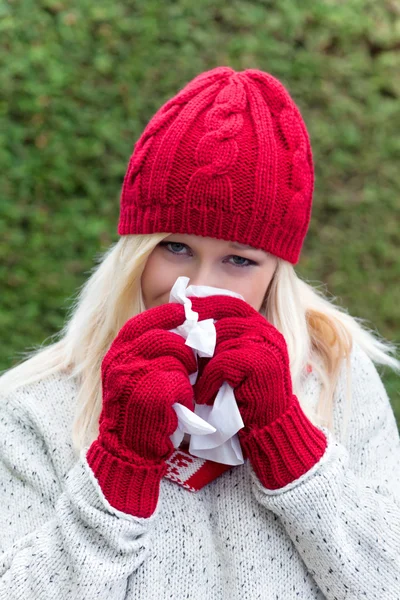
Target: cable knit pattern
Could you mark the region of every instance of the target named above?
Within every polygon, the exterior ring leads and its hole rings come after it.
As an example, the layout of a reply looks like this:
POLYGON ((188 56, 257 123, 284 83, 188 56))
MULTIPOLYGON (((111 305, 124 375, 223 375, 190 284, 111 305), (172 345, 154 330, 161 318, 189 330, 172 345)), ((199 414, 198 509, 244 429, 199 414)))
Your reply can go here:
POLYGON ((118 231, 120 235, 162 232, 194 234, 250 244, 296 264, 309 224, 314 181, 312 154, 308 133, 300 112, 284 86, 270 74, 253 68, 239 72, 224 66, 201 73, 160 108, 149 122, 134 148, 123 183, 118 231))
MULTIPOLYGON (((197 167, 190 178, 184 201, 199 209, 204 203, 207 208, 212 210, 216 199, 221 198, 219 206, 220 210, 234 212, 232 174, 237 162, 239 151, 238 143, 235 138, 243 128, 244 120, 242 113, 246 106, 246 97, 243 85, 240 81, 234 80, 219 91, 213 106, 206 115, 204 123, 205 133, 200 139, 194 154, 197 167)), ((203 213, 199 212, 200 218, 203 213)))
POLYGON ((166 460, 170 457, 174 449, 170 437, 178 426, 177 415, 172 407, 177 401, 189 409, 193 409, 193 390, 188 376, 197 371, 197 363, 192 350, 182 337, 170 331, 182 324, 185 318, 183 305, 168 303, 145 311, 129 319, 121 329, 105 355, 101 365, 103 405, 99 421, 99 435, 87 452, 87 460, 105 496, 112 506, 124 512, 141 517, 150 517, 157 505, 160 483, 167 470, 166 460))
MULTIPOLYGON (((110 507, 85 460, 85 452, 76 458, 71 447, 71 427, 79 383, 60 373, 0 397, 0 493, 1 519, 0 600, 135 600, 149 599, 232 600, 321 599, 336 600, 398 600, 400 596, 399 578, 400 566, 400 444, 396 425, 385 389, 372 362, 357 345, 351 355, 353 396, 347 439, 343 438, 338 426, 343 412, 346 382, 344 365, 335 397, 336 430, 321 461, 304 476, 280 490, 272 491, 263 487, 247 462, 226 472, 195 494, 164 478, 161 482, 161 494, 156 513, 148 519, 132 517, 110 507)), ((316 403, 321 386, 313 372, 306 376, 302 396, 310 404, 316 403)))
POLYGON ((297 397, 293 394, 288 351, 284 336, 262 315, 241 299, 213 296, 206 299, 192 298, 192 308, 197 312, 199 305, 202 316, 207 317, 220 311, 225 315, 215 323, 216 345, 213 357, 209 360, 194 387, 196 402, 200 404, 212 404, 221 386, 225 381, 234 389, 236 401, 245 426, 237 434, 257 475, 264 486, 270 489, 280 488, 297 479, 319 461, 326 448, 326 437, 306 416, 299 405, 297 397))

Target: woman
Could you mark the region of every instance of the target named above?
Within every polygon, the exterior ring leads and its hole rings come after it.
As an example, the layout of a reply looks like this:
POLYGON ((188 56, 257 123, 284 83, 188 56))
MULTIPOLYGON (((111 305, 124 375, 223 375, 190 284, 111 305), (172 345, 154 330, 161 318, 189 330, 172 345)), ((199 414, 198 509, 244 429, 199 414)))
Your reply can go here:
POLYGON ((398 598, 400 565, 399 436, 390 403, 373 361, 399 369, 392 344, 382 341, 296 276, 293 267, 298 261, 310 219, 314 177, 310 142, 303 119, 286 89, 272 75, 253 69, 237 72, 228 67, 218 67, 197 76, 155 113, 135 146, 124 181, 118 231, 122 239, 110 250, 84 287, 60 340, 2 376, 1 383, 0 451, 2 518, 0 589, 3 598, 211 598, 329 598, 398 598), (238 433, 245 463, 231 467, 195 457, 183 446, 175 450, 170 437, 178 426, 174 405, 212 404, 222 383, 231 384, 244 425, 238 433), (217 336, 214 356, 198 361, 182 336, 172 331, 186 321, 183 306, 168 299, 177 277, 186 276, 193 283, 240 293, 243 299, 219 295, 191 300, 200 320, 214 319, 217 336))

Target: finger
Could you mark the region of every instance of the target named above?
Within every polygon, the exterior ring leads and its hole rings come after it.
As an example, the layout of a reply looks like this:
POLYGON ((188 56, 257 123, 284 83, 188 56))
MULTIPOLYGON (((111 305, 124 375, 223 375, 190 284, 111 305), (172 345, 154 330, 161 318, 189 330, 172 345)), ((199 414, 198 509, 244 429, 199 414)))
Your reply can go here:
POLYGON ((175 411, 172 407, 174 403, 180 403, 192 411, 194 404, 193 400, 194 396, 192 387, 187 377, 184 377, 181 373, 160 371, 155 378, 151 372, 138 381, 138 387, 134 388, 127 402, 126 411, 123 412, 121 425, 125 442, 128 447, 131 443, 132 435, 132 424, 134 424, 134 430, 148 432, 154 430, 150 445, 148 435, 135 437, 135 448, 139 455, 155 461, 171 449, 170 435, 174 433, 178 425, 178 418, 175 411))
POLYGON ((174 364, 171 358, 165 370, 156 365, 155 370, 146 368, 147 361, 141 360, 137 370, 123 371, 121 365, 109 372, 109 386, 103 389, 104 415, 108 418, 113 417, 112 422, 118 420, 117 414, 125 415, 125 407, 128 403, 132 403, 136 406, 140 403, 147 403, 157 411, 157 405, 162 406, 179 402, 193 410, 194 392, 188 376, 179 363, 174 364))
POLYGON ((176 370, 169 371, 165 370, 161 370, 156 373, 152 372, 146 373, 136 382, 134 392, 128 403, 134 407, 132 415, 137 419, 139 414, 143 411, 154 415, 155 418, 162 417, 169 412, 169 408, 175 403, 179 403, 192 410, 194 406, 194 393, 187 374, 176 370), (138 408, 138 403, 142 404, 138 408))
POLYGON ((215 324, 216 332, 216 348, 215 353, 221 350, 225 350, 225 342, 237 338, 248 341, 252 341, 256 343, 274 345, 282 351, 286 348, 286 342, 283 336, 263 315, 257 314, 257 317, 242 318, 238 317, 228 318, 222 319, 215 324))
POLYGON ((245 336, 256 336, 259 341, 263 340, 260 330, 260 326, 251 318, 241 317, 228 317, 220 320, 215 323, 216 335, 216 350, 225 342, 231 340, 244 337, 245 336))
POLYGON ((136 339, 111 347, 103 360, 102 369, 104 374, 106 373, 111 364, 131 362, 140 356, 149 360, 164 356, 173 356, 183 363, 188 373, 196 372, 197 368, 197 362, 193 350, 185 344, 185 339, 178 334, 160 329, 154 329, 144 333, 136 339))
POLYGON ((181 359, 169 354, 161 355, 152 359, 148 359, 141 356, 134 356, 125 362, 121 362, 115 361, 110 364, 108 368, 102 367, 102 375, 103 387, 107 387, 111 389, 115 382, 115 378, 119 377, 122 379, 129 374, 141 374, 145 372, 153 372, 155 376, 162 371, 178 371, 184 373, 187 378, 191 372, 196 372, 197 366, 192 350, 188 348, 192 353, 193 357, 188 360, 189 364, 185 364, 185 360, 182 361, 181 359), (189 365, 190 369, 187 368, 189 365))
POLYGON ((244 317, 253 315, 258 312, 242 299, 228 296, 216 295, 214 296, 209 296, 204 298, 190 297, 192 304, 192 309, 199 314, 199 320, 203 320, 211 318, 218 320, 227 317, 239 316, 244 317))
POLYGON ((153 359, 165 356, 171 356, 183 363, 188 373, 192 373, 197 371, 197 362, 193 349, 186 344, 186 340, 181 336, 173 332, 161 330, 152 330, 145 333, 132 343, 132 352, 137 353, 148 359, 153 359))
POLYGON ((121 329, 114 341, 118 343, 130 340, 135 339, 147 331, 154 329, 160 329, 169 330, 174 329, 181 325, 185 320, 185 313, 183 305, 176 303, 167 303, 144 311, 130 318, 121 329))
MULTIPOLYGON (((176 370, 171 372, 164 371, 160 373, 160 376, 157 376, 155 388, 152 393, 150 400, 155 396, 159 402, 168 404, 172 406, 175 403, 179 403, 191 410, 194 408, 194 391, 187 374, 176 370)), ((173 433, 174 429, 169 433, 173 433)))
POLYGON ((240 383, 247 374, 250 365, 244 364, 240 358, 243 353, 242 350, 235 350, 228 352, 222 352, 211 359, 204 369, 203 373, 194 386, 194 390, 196 402, 200 404, 212 404, 222 384, 226 382, 234 388, 240 383))

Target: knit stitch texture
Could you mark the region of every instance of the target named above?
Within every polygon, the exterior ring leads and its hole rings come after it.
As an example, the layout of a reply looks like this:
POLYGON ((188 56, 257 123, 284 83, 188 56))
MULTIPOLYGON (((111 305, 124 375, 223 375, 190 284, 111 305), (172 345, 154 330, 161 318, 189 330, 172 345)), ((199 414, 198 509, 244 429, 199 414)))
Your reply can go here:
MULTIPOLYGON (((132 517, 110 507, 85 460, 85 452, 76 458, 71 445, 71 432, 78 382, 59 373, 0 397, 0 495, 1 517, 0 600, 138 600, 148 599, 233 600, 313 600, 399 600, 400 560, 400 444, 395 419, 384 387, 372 362, 357 345, 352 353, 352 404, 347 439, 338 430, 344 408, 346 383, 344 364, 335 396, 335 433, 328 436, 328 448, 320 461, 306 474, 284 488, 270 491, 261 485, 248 461, 227 471, 195 494, 164 477, 156 513, 148 519, 132 517)), ((311 406, 317 401, 321 386, 314 371, 305 377, 301 401, 311 406)))
POLYGON ((149 122, 135 145, 123 183, 118 231, 120 235, 162 232, 195 234, 248 244, 274 254, 292 263, 297 264, 310 219, 314 179, 311 145, 306 127, 298 108, 282 83, 268 73, 255 69, 238 72, 229 67, 223 66, 199 74, 160 108, 149 122))
POLYGON ((230 309, 231 313, 242 313, 242 316, 226 316, 215 323, 216 335, 216 345, 214 353, 194 387, 196 402, 200 404, 211 404, 225 380, 235 391, 235 398, 245 426, 238 433, 242 445, 261 483, 268 489, 281 488, 297 479, 320 460, 326 448, 326 437, 306 416, 299 405, 297 397, 293 393, 287 344, 283 335, 262 315, 251 306, 239 299, 214 296, 206 299, 206 306, 201 305, 203 298, 192 298, 192 308, 197 312, 199 304, 203 309, 201 313, 207 315, 230 309))
POLYGON ((99 435, 87 452, 87 460, 106 498, 114 508, 139 517, 150 517, 156 508, 161 480, 167 471, 166 460, 174 450, 170 437, 177 428, 178 418, 172 406, 177 402, 191 410, 193 406, 193 389, 188 376, 197 371, 197 363, 192 350, 181 336, 169 330, 178 327, 185 319, 183 306, 175 303, 168 303, 142 312, 129 319, 121 329, 105 355, 101 366, 103 405, 99 421, 99 435))

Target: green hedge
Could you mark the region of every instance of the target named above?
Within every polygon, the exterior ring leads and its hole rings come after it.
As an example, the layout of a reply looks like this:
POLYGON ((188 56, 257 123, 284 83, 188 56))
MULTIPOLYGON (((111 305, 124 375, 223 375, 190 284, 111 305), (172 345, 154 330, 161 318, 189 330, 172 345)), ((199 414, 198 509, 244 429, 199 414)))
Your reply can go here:
MULTIPOLYGON (((298 270, 301 276, 328 289, 351 314, 368 320, 371 327, 391 340, 400 340, 400 305, 398 294, 400 267, 399 191, 400 127, 400 10, 397 2, 313 0, 297 3, 286 0, 266 1, 179 0, 170 2, 121 0, 24 0, 0 4, 0 13, 0 128, 1 196, 0 253, 1 302, 0 321, 1 344, 0 369, 6 369, 17 362, 22 351, 41 343, 62 326, 73 295, 88 276, 96 256, 116 240, 120 186, 133 144, 156 109, 196 74, 221 64, 237 69, 258 68, 271 72, 286 85, 302 110, 312 139, 316 169, 316 184, 312 223, 298 270)), ((399 377, 386 370, 383 377, 399 420, 400 414, 399 377)))

